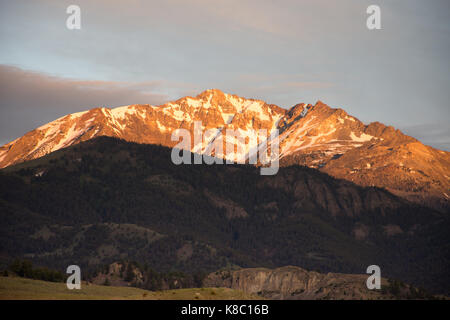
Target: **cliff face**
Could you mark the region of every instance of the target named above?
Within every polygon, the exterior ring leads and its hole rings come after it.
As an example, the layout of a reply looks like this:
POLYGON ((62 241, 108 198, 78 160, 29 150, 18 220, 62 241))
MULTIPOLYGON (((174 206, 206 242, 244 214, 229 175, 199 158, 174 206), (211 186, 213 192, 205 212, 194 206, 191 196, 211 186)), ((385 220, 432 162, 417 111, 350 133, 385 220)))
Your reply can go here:
MULTIPOLYGON (((385 290, 369 290, 366 286, 366 281, 369 275, 346 274, 330 273, 324 274, 312 271, 307 271, 301 268, 293 266, 287 266, 275 269, 257 268, 244 269, 233 271, 219 271, 208 275, 204 282, 204 287, 224 287, 241 290, 247 293, 256 294, 269 299, 297 300, 322 299, 386 299, 401 298, 401 291, 398 296, 393 296, 388 289, 392 286, 386 279, 382 278, 382 287, 385 290)), ((405 289, 409 290, 409 286, 403 285, 405 289)))
POLYGON ((143 284, 144 277, 142 271, 137 267, 127 263, 114 262, 108 266, 108 269, 101 272, 94 277, 91 281, 94 284, 102 285, 123 286, 132 286, 130 285, 138 286, 143 284))

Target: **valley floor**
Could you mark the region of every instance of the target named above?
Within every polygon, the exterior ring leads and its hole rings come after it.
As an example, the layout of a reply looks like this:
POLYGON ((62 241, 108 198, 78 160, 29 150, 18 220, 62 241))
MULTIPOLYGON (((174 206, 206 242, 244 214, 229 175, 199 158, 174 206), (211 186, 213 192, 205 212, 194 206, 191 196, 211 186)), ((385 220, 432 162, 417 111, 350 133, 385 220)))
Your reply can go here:
POLYGON ((95 285, 87 285, 83 283, 80 290, 68 290, 65 283, 59 283, 42 281, 16 277, 0 277, 0 300, 197 300, 242 300, 263 299, 260 297, 244 293, 240 291, 227 288, 200 288, 182 289, 158 291, 150 291, 137 288, 127 287, 119 287, 95 285))

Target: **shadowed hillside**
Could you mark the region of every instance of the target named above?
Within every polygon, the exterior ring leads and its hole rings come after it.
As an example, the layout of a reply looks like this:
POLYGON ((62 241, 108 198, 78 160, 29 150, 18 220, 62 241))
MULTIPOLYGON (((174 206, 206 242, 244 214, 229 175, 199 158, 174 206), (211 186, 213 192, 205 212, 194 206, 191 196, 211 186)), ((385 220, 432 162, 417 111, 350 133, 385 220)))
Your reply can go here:
POLYGON ((170 160, 170 149, 153 145, 143 145, 102 137, 0 171, 0 251, 3 265, 16 257, 31 259, 36 264, 64 270, 69 264, 78 264, 87 275, 104 265, 123 259, 134 260, 159 272, 207 273, 229 266, 270 268, 293 265, 322 272, 364 273, 368 265, 376 264, 381 267, 383 277, 395 278, 439 292, 447 293, 449 286, 449 215, 409 203, 381 189, 373 187, 364 188, 344 180, 338 180, 316 170, 300 166, 284 167, 274 176, 260 176, 258 168, 241 165, 173 165, 170 160))

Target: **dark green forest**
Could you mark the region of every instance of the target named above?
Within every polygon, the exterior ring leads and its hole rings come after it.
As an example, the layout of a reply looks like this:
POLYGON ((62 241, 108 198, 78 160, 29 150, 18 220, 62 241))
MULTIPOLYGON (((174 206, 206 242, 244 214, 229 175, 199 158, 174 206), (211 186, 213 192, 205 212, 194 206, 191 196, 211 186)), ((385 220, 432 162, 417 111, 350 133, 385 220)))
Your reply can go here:
POLYGON ((346 181, 338 180, 316 170, 300 166, 282 167, 276 176, 261 176, 258 168, 246 165, 173 165, 170 159, 170 149, 160 146, 135 144, 112 138, 102 137, 52 153, 44 157, 0 170, 0 264, 5 267, 17 258, 28 258, 34 265, 62 271, 70 264, 78 264, 86 275, 95 272, 102 266, 124 259, 135 261, 156 274, 187 274, 193 283, 198 275, 224 268, 249 267, 274 267, 292 265, 322 272, 365 273, 367 266, 377 263, 381 268, 383 277, 395 278, 440 293, 449 293, 450 223, 448 215, 409 203, 380 188, 363 188, 346 181))

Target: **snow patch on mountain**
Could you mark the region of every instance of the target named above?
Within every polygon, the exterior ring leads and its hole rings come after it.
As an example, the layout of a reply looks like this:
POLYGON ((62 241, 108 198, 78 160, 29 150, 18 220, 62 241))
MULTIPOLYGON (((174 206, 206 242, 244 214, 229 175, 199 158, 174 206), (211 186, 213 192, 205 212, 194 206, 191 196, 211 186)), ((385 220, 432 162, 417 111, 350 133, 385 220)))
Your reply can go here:
POLYGON ((69 145, 76 139, 80 137, 84 133, 84 129, 76 129, 77 124, 75 122, 69 129, 68 131, 59 142, 59 143, 52 148, 52 152, 60 149, 69 145))
POLYGON ((235 115, 234 113, 222 113, 222 116, 224 123, 228 125, 231 124, 232 120, 234 119, 235 115))
POLYGON ((161 124, 159 120, 156 120, 156 124, 159 130, 164 132, 168 130, 169 129, 165 126, 161 124))
POLYGON ((307 114, 308 112, 308 108, 306 102, 303 106, 303 109, 300 115, 303 119, 307 114))
POLYGON ((361 133, 360 137, 357 137, 353 131, 350 134, 350 139, 357 142, 366 142, 372 140, 373 137, 374 139, 374 136, 363 133, 361 133))
POLYGON ((186 97, 186 103, 190 106, 197 109, 201 107, 202 107, 202 101, 188 97, 187 99, 186 97))
POLYGON ((83 116, 85 114, 89 112, 90 111, 81 111, 83 112, 79 112, 70 114, 70 117, 73 119, 79 118, 83 116))

